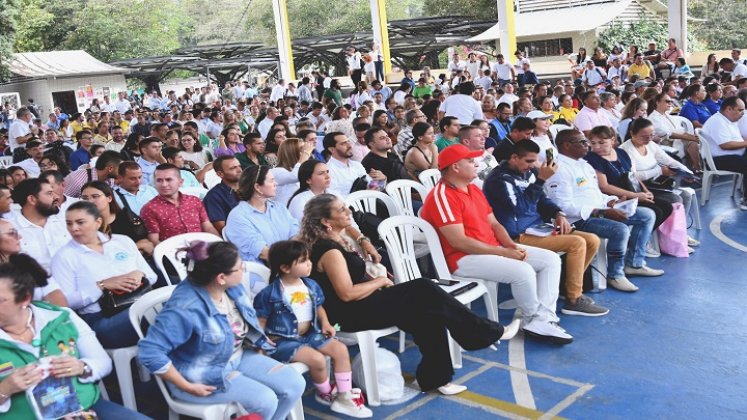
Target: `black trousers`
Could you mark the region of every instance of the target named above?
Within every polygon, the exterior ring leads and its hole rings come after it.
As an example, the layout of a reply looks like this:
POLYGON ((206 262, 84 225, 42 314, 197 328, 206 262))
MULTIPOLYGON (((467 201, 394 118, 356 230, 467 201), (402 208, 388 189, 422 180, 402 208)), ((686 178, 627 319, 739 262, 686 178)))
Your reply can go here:
POLYGON ((744 155, 730 155, 714 157, 713 159, 717 169, 741 173, 744 175, 743 178, 742 192, 743 196, 747 196, 747 150, 744 155))
POLYGON ((673 210, 672 204, 676 202, 682 202, 681 197, 676 194, 671 192, 651 189, 651 191, 654 195, 654 203, 652 204, 639 201, 640 206, 652 209, 656 215, 656 219, 654 229, 657 229, 671 214, 673 210))
POLYGON ((504 330, 500 324, 481 317, 444 291, 434 282, 424 279, 417 279, 381 290, 360 301, 346 303, 335 313, 330 313, 330 318, 341 325, 343 331, 354 332, 395 326, 412 335, 422 355, 415 375, 422 390, 427 391, 432 390, 449 382, 454 374, 449 353, 447 331, 465 350, 475 350, 485 348, 499 340, 504 330))
POLYGON ((351 75, 352 76, 350 76, 355 88, 357 88, 362 76, 361 69, 354 69, 356 70, 352 70, 351 75))

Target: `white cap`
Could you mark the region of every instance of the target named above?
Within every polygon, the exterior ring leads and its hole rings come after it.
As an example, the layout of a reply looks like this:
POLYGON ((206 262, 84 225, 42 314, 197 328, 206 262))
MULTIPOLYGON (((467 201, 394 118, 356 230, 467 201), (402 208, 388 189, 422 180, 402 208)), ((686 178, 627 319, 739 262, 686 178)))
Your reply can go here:
POLYGON ((544 113, 543 111, 536 110, 532 110, 534 111, 530 111, 527 115, 527 118, 534 120, 535 119, 548 119, 552 118, 552 115, 544 113))

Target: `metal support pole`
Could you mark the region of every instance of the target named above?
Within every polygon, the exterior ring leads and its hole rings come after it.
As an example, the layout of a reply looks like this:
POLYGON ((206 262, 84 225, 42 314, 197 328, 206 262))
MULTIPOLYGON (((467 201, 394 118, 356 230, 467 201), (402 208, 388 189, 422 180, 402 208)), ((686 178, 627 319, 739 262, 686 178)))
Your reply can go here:
POLYGON ((295 80, 295 72, 292 53, 291 40, 287 13, 286 0, 272 0, 274 14, 277 42, 279 57, 279 77, 288 81, 295 80))

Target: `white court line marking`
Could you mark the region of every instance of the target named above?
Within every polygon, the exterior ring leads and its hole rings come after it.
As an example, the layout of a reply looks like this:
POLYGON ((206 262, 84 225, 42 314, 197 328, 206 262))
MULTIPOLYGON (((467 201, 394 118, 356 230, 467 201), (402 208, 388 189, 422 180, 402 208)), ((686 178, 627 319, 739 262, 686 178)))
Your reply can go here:
POLYGON ((729 246, 743 252, 747 252, 747 247, 731 239, 724 234, 721 230, 720 225, 727 215, 734 211, 730 211, 714 218, 710 223, 709 228, 712 234, 720 240, 729 246))
POLYGON ((512 371, 516 370, 526 374, 526 375, 549 380, 566 385, 578 388, 587 385, 593 385, 586 383, 580 382, 570 379, 558 377, 539 372, 528 370, 515 368, 515 367, 469 355, 463 355, 464 358, 471 361, 506 370, 512 371))
POLYGON ((482 410, 508 419, 515 420, 524 420, 528 418, 518 414, 505 411, 498 409, 494 407, 484 405, 465 399, 457 397, 447 397, 448 400, 467 406, 477 408, 482 410))
POLYGON ((567 408, 576 401, 589 391, 594 388, 594 385, 586 384, 581 387, 557 404, 555 406, 540 417, 539 420, 546 420, 551 419, 559 414, 563 410, 567 408))
MULTIPOLYGON (((515 399, 517 404, 530 409, 536 409, 535 400, 533 396, 526 372, 526 366, 524 346, 524 338, 523 334, 519 334, 509 341, 508 347, 509 365, 518 369, 510 371, 511 384, 515 399)), ((517 310, 514 315, 515 320, 521 316, 520 311, 517 310)))
MULTIPOLYGON (((404 415, 426 404, 436 398, 444 396, 437 391, 434 391, 424 398, 413 403, 387 416, 385 420, 392 420, 404 415)), ((468 381, 490 369, 492 366, 483 365, 473 371, 466 374, 461 377, 452 383, 458 384, 462 384, 468 381)))

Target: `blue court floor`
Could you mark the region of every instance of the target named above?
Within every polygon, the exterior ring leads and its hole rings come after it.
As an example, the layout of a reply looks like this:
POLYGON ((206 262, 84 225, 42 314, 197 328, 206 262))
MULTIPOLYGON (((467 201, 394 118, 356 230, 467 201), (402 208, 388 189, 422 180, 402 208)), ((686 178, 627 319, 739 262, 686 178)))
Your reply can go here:
MULTIPOLYGON (((375 419, 492 419, 496 418, 649 419, 747 419, 747 235, 747 212, 741 212, 730 197, 731 182, 723 182, 713 189, 710 202, 701 208, 702 230, 691 229, 689 234, 703 242, 688 259, 664 256, 647 260, 650 266, 667 270, 660 278, 630 278, 641 289, 631 295, 610 289, 589 296, 610 309, 608 316, 596 318, 560 315, 562 326, 575 337, 572 344, 560 347, 518 337, 499 346, 497 351, 487 350, 464 353, 464 366, 456 371, 455 381, 469 386, 468 392, 452 397, 423 392, 404 404, 372 407, 375 419)), ((157 418, 167 418, 156 388, 144 383, 138 393, 138 402, 146 413, 157 418)), ((305 414, 308 419, 343 418, 316 402, 310 386, 304 398, 305 414)), ((400 357, 403 374, 411 381, 420 353, 409 341, 408 348, 400 357)), ((396 351, 396 336, 379 340, 384 347, 396 351)), ((501 310, 501 323, 509 323, 514 311, 501 310)), ((508 288, 501 286, 500 300, 510 299, 508 288)), ((476 302, 474 309, 484 314, 484 307, 476 302)))

